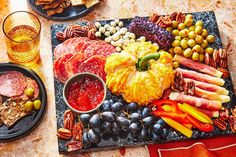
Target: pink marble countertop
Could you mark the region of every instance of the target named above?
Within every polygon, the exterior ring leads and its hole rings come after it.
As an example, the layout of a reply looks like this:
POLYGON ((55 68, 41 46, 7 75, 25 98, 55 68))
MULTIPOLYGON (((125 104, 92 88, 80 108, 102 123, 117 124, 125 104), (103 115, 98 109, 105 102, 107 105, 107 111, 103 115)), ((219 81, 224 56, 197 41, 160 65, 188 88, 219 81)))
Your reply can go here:
MULTIPOLYGON (((119 18, 135 17, 135 15, 146 16, 156 13, 161 14, 169 14, 175 11, 187 12, 210 11, 215 11, 216 17, 224 47, 228 51, 229 67, 233 81, 234 83, 236 80, 236 55, 235 51, 236 45, 236 0, 230 0, 225 1, 221 0, 176 0, 148 0, 150 1, 142 0, 103 0, 100 4, 96 6, 92 12, 82 18, 71 21, 66 21, 69 23, 73 23, 79 20, 97 20, 119 18)), ((43 120, 35 130, 27 136, 15 141, 6 143, 0 143, 0 156, 20 156, 18 157, 27 156, 36 156, 40 157, 53 156, 60 156, 58 152, 58 146, 56 132, 57 132, 54 93, 54 88, 51 45, 50 28, 51 24, 60 22, 51 21, 39 16, 42 24, 41 41, 41 49, 40 54, 43 59, 41 64, 37 71, 41 75, 47 89, 48 97, 48 104, 45 116, 43 120)), ((1 26, 5 16, 14 11, 27 10, 33 12, 29 7, 26 0, 0 0, 0 20, 1 26)), ((127 148, 125 155, 127 157, 132 157, 137 156, 148 157, 149 153, 146 147, 137 147, 135 148, 127 148)), ((118 157, 122 156, 118 150, 111 150, 109 151, 104 151, 85 154, 76 156, 94 157, 107 156, 118 157)), ((4 35, 1 29, 0 34, 0 58, 0 62, 7 62, 8 58, 6 54, 6 47, 3 39, 4 35)))

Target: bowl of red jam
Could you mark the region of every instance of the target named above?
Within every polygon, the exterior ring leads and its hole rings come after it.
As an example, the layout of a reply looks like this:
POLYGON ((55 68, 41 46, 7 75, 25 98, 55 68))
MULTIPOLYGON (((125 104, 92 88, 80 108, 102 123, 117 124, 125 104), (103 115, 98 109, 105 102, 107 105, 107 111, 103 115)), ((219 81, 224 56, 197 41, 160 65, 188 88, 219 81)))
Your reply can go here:
POLYGON ((68 107, 77 113, 88 113, 93 111, 100 107, 104 100, 105 100, 106 94, 106 86, 104 81, 98 76, 91 73, 79 73, 68 79, 68 80, 65 84, 63 91, 63 97, 68 107))

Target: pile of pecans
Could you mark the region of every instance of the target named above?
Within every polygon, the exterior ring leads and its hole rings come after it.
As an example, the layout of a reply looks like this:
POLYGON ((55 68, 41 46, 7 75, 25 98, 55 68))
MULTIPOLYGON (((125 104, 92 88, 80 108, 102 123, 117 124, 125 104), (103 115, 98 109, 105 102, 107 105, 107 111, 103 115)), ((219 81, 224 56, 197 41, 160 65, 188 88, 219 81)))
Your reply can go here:
POLYGON ((60 139, 64 140, 68 140, 72 139, 74 140, 69 141, 66 145, 68 149, 68 152, 79 150, 82 148, 82 143, 83 127, 82 123, 79 122, 75 122, 74 114, 73 114, 71 110, 66 110, 64 114, 64 124, 63 128, 58 129, 57 135, 60 139))
POLYGON ((229 77, 229 73, 230 74, 228 70, 227 69, 227 52, 223 49, 215 49, 213 53, 213 55, 211 58, 210 56, 207 52, 205 55, 205 61, 204 59, 205 64, 206 64, 215 68, 223 73, 222 77, 225 78, 229 77))
POLYGON ((96 30, 95 26, 91 25, 91 24, 84 26, 79 25, 77 24, 73 24, 75 25, 70 25, 66 27, 66 28, 62 33, 61 31, 57 32, 56 37, 59 41, 64 41, 70 38, 77 37, 87 37, 92 40, 96 38, 95 36, 96 30))
POLYGON ((154 15, 150 16, 149 21, 150 21, 157 24, 158 25, 163 28, 166 28, 172 25, 172 21, 177 21, 179 23, 183 23, 185 19, 185 14, 184 14, 181 12, 175 12, 170 15, 168 16, 163 16, 156 14, 152 14, 154 15))
POLYGON ((225 131, 227 128, 229 123, 229 125, 233 133, 235 133, 236 131, 236 105, 233 110, 232 108, 230 112, 227 108, 225 108, 221 111, 220 112, 220 117, 216 119, 213 120, 215 126, 219 128, 221 130, 225 131))

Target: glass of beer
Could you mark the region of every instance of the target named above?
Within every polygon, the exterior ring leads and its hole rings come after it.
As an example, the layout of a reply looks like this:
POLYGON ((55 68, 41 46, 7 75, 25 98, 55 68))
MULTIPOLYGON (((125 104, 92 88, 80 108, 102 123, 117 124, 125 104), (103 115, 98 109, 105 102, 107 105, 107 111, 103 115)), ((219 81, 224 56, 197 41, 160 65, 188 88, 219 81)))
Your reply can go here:
POLYGON ((40 59, 39 51, 40 49, 40 38, 41 24, 38 18, 33 14, 29 12, 23 11, 18 11, 10 14, 6 17, 3 23, 3 31, 5 35, 5 39, 7 48, 7 53, 11 61, 22 64, 35 63, 40 59))

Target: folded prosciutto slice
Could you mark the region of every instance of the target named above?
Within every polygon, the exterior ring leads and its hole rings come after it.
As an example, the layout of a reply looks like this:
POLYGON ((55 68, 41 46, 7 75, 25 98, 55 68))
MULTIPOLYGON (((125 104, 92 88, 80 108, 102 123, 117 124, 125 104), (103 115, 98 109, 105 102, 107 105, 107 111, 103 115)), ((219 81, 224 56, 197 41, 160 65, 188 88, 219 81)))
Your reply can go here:
POLYGON ((197 62, 194 61, 190 59, 188 59, 180 55, 175 55, 174 60, 175 61, 179 62, 180 64, 184 66, 198 71, 212 76, 219 77, 219 78, 223 75, 221 74, 223 73, 218 70, 212 67, 205 64, 204 64, 197 62))
POLYGON ((225 81, 223 79, 215 77, 209 75, 196 72, 191 70, 187 70, 179 68, 175 70, 179 71, 178 72, 182 73, 183 77, 185 78, 189 78, 203 82, 204 82, 217 85, 222 86, 224 85, 225 81))
POLYGON ((169 97, 172 100, 182 103, 186 103, 196 107, 203 108, 210 110, 220 110, 222 106, 222 103, 219 101, 209 100, 202 98, 197 97, 183 94, 183 93, 172 92, 169 97))
POLYGON ((192 79, 186 78, 184 78, 185 83, 186 82, 193 81, 196 87, 209 91, 217 93, 221 95, 228 95, 229 93, 229 91, 223 87, 221 87, 217 85, 207 83, 198 81, 192 79))
POLYGON ((199 97, 205 98, 211 100, 221 101, 223 103, 229 102, 230 101, 230 97, 225 95, 220 95, 214 92, 207 91, 199 88, 197 87, 195 87, 195 91, 194 94, 199 97))

